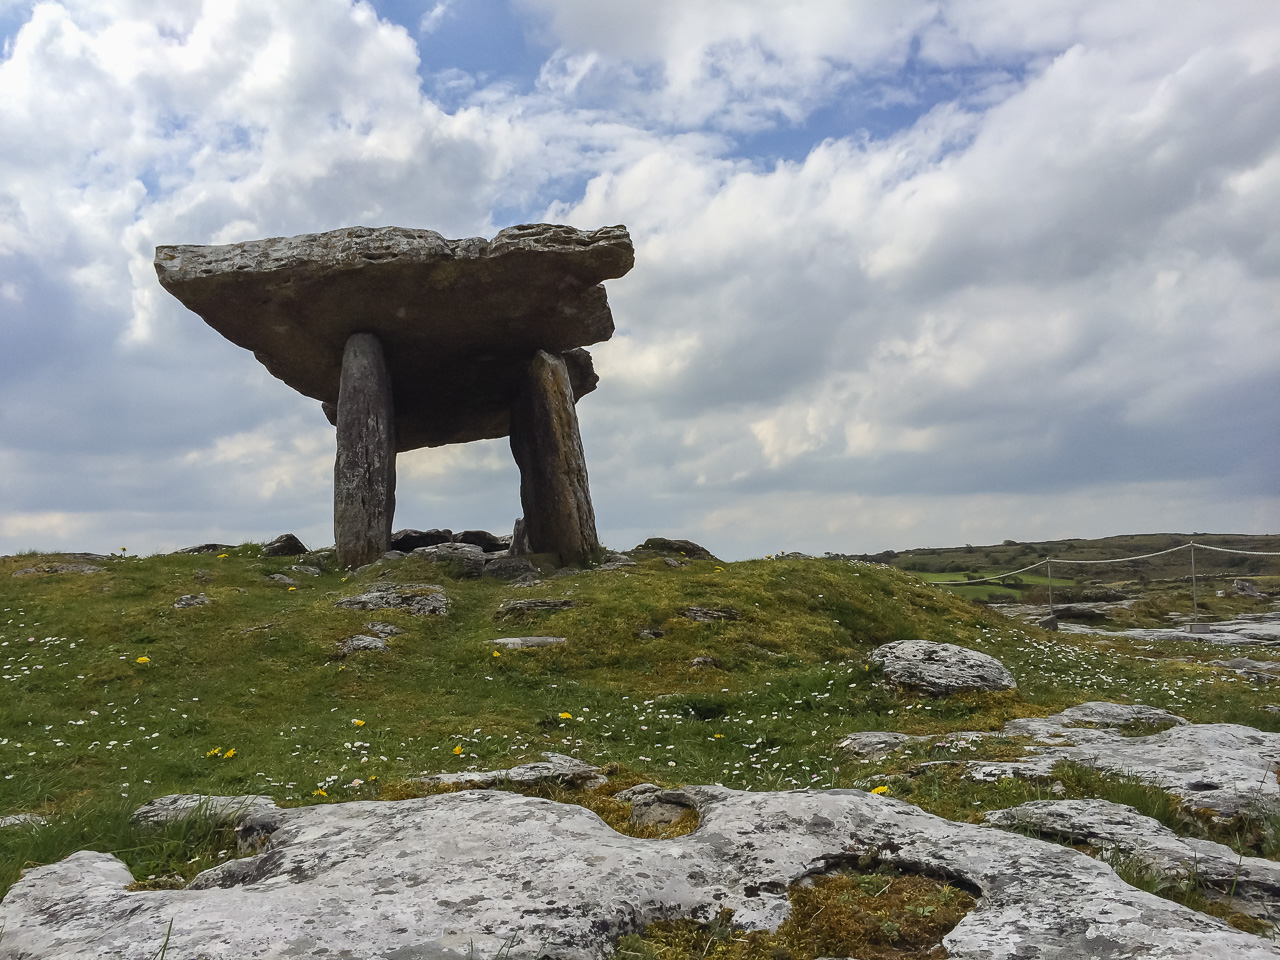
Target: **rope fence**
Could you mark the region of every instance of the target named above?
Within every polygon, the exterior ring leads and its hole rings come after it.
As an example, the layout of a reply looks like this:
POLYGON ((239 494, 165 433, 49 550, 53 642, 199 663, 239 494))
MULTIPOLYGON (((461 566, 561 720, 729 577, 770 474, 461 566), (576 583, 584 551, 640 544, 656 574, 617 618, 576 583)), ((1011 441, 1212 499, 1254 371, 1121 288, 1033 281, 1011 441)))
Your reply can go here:
POLYGON ((1214 546, 1190 541, 1167 549, 1145 554, 1119 558, 1086 560, 1061 557, 1046 557, 1026 567, 989 577, 948 581, 929 581, 935 586, 960 586, 1002 581, 1009 577, 1040 568, 1045 566, 1048 579, 1049 612, 1052 617, 1054 608, 1053 593, 1052 563, 1085 565, 1120 564, 1162 556, 1184 550, 1190 550, 1193 614, 1193 622, 1199 622, 1197 579, 1195 557, 1196 548, 1222 553, 1250 556, 1280 556, 1280 551, 1250 551, 1214 546))

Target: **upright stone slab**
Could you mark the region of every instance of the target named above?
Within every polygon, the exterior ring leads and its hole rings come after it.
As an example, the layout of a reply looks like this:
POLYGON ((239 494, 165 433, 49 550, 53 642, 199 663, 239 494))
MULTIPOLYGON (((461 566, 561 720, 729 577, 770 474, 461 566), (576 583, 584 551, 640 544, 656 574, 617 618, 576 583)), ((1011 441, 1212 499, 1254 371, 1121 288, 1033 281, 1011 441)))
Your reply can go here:
POLYGON ((334 505, 335 540, 339 564, 345 568, 358 567, 377 559, 389 550, 395 498, 395 437, 391 386, 382 346, 377 337, 369 333, 355 333, 347 339, 343 355, 337 413, 337 450, 335 462, 334 505))
POLYGON ((524 382, 510 413, 510 445, 521 474, 521 497, 529 552, 558 554, 562 564, 577 564, 600 547, 569 375, 563 359, 539 350, 530 362, 524 382))

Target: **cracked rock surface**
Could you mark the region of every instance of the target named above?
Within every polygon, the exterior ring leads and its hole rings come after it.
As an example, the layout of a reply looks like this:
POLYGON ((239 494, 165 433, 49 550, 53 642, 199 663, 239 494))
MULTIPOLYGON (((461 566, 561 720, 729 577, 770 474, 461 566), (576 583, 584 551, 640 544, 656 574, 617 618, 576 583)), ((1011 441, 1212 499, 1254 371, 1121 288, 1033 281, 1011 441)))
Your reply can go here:
POLYGON ((883 669, 886 677, 893 682, 918 688, 930 696, 942 696, 963 691, 997 691, 1017 687, 1013 676, 999 660, 986 654, 953 644, 911 639, 884 644, 875 650, 868 659, 883 669))
POLYGON ((416 615, 443 615, 448 613, 451 605, 441 586, 430 584, 399 584, 373 587, 364 593, 336 601, 334 605, 341 608, 365 610, 401 609, 416 615))
POLYGON ((688 836, 654 842, 619 835, 584 808, 497 791, 476 791, 394 802, 355 802, 277 810, 264 852, 205 870, 187 890, 127 893, 130 873, 114 856, 86 851, 29 872, 0 904, 0 958, 140 958, 157 953, 172 922, 167 955, 206 960, 316 956, 437 960, 494 955, 594 960, 608 956, 617 937, 659 919, 686 916, 707 920, 726 907, 748 928, 776 927, 788 914, 787 885, 871 851, 902 868, 945 876, 979 893, 978 906, 943 940, 951 960, 1011 960, 1091 958, 1277 958, 1280 947, 1126 885, 1104 864, 1069 848, 990 828, 941 820, 905 803, 856 791, 739 792, 718 787, 686 787, 701 816, 700 828, 688 836))
POLYGON ((986 823, 1003 828, 1030 831, 1041 837, 1084 843, 1102 850, 1116 850, 1135 856, 1170 878, 1194 874, 1205 891, 1224 901, 1230 900, 1234 908, 1266 919, 1280 916, 1280 863, 1266 859, 1239 855, 1229 847, 1205 839, 1181 837, 1155 819, 1142 815, 1131 807, 1098 799, 1034 801, 1008 809, 987 812, 986 823))

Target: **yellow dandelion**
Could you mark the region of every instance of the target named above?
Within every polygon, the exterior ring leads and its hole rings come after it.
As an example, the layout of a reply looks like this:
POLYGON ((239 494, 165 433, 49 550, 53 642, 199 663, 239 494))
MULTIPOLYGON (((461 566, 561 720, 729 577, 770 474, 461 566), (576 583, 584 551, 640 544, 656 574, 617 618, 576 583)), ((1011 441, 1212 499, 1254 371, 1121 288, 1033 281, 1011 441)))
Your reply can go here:
POLYGON ((456 755, 461 755, 463 752, 463 747, 459 744, 453 748, 453 753, 456 755))
POLYGON ((224 553, 219 555, 218 554, 217 559, 223 559, 228 558, 229 554, 224 553))
POLYGON ((231 748, 223 755, 223 759, 229 759, 236 755, 236 748, 231 748))
POLYGON ((720 739, 724 738, 724 734, 715 734, 713 739, 720 739))
POLYGON ((297 588, 293 586, 289 586, 291 587, 287 587, 288 591, 295 591, 297 588))
POLYGON ((322 788, 317 788, 312 794, 314 796, 328 797, 327 792, 322 788))
POLYGON ((365 726, 365 721, 358 719, 353 718, 352 721, 353 726, 357 727, 357 728, 365 726))
POLYGON ((572 719, 572 714, 568 712, 562 712, 558 715, 560 719, 572 719))
POLYGON ((146 656, 141 656, 136 659, 137 663, 141 664, 145 664, 150 662, 150 658, 146 656))
POLYGON ((495 650, 494 652, 493 650, 492 656, 496 658, 501 656, 500 652, 495 650))
POLYGON ((219 745, 206 753, 206 757, 219 756, 221 755, 222 748, 219 745))
POLYGON ((889 787, 886 785, 881 785, 874 788, 870 791, 872 794, 879 795, 883 795, 889 793, 889 787))

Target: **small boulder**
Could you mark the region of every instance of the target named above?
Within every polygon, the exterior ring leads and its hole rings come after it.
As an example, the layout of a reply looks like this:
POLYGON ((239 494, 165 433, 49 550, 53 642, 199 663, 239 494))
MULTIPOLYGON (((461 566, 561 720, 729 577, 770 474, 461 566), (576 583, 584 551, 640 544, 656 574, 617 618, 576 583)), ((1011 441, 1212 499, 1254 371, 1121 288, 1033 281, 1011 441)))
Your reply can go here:
POLYGON ((287 586, 296 586, 298 582, 282 573, 275 573, 277 574, 272 574, 267 577, 268 580, 287 586))
POLYGON ((537 570, 530 561, 523 557, 502 556, 485 562, 484 571, 485 576, 506 580, 514 580, 532 573, 536 576, 537 570))
POLYGON ((576 603, 569 599, 540 598, 518 599, 503 601, 494 615, 495 620, 515 616, 520 616, 532 613, 562 610, 574 607, 576 603))
POLYGON ((417 781, 426 785, 473 785, 479 787, 488 787, 500 783, 514 785, 529 786, 547 783, 555 783, 567 786, 593 787, 608 781, 596 767, 570 756, 548 752, 544 752, 545 761, 528 763, 504 770, 470 771, 429 775, 421 778, 417 781))
POLYGON ((375 636, 385 638, 402 634, 403 630, 395 625, 383 622, 368 622, 366 625, 367 630, 375 636))
POLYGON ((678 615, 697 622, 736 621, 741 619, 741 615, 736 609, 728 607, 718 608, 712 608, 693 606, 680 611, 678 615))
POLYGON ((620 569, 626 567, 633 567, 637 565, 636 561, 623 554, 612 552, 605 553, 596 569, 600 571, 608 571, 620 569))
POLYGON ((304 575, 314 577, 319 577, 322 572, 318 567, 307 565, 295 564, 290 567, 291 570, 304 575))
POLYGON ((233 545, 218 543, 207 543, 184 548, 174 551, 179 554, 192 554, 219 553, 228 551, 234 549, 233 545))
POLYGON ((475 545, 480 547, 483 552, 506 552, 510 544, 509 540, 482 530, 466 530, 454 535, 452 539, 454 543, 475 545))
POLYGON ((419 548, 434 546, 452 541, 452 531, 436 529, 426 530, 403 529, 392 534, 390 545, 392 549, 408 552, 412 552, 419 548))
POLYGON ((34 567, 22 569, 13 573, 12 578, 51 574, 75 573, 80 574, 90 574, 104 571, 103 567, 85 563, 43 563, 34 567))
POLYGON ((205 594, 201 593, 197 595, 184 595, 179 597, 172 605, 174 609, 184 609, 207 604, 212 601, 205 594))
POLYGON ((308 553, 308 549, 294 534, 285 533, 266 544, 262 547, 262 555, 267 557, 288 556, 295 556, 308 553))
POLYGON ((711 656, 697 656, 691 662, 692 667, 700 668, 723 669, 722 663, 718 658, 711 656))
POLYGON ((514 637, 493 639, 492 644, 503 646, 509 649, 524 649, 562 645, 566 643, 567 639, 563 637, 538 636, 530 637, 514 637))
POLYGON ((839 747, 847 753, 860 758, 871 759, 882 757, 906 746, 927 738, 902 733, 883 731, 865 731, 849 734, 839 743, 839 747))
POLYGON ((362 594, 341 599, 335 602, 335 606, 340 608, 366 610, 401 609, 415 615, 444 615, 448 613, 451 604, 442 587, 430 584, 399 584, 374 587, 362 594))
POLYGON ((389 648, 386 639, 377 636, 359 635, 353 635, 338 642, 339 654, 344 657, 353 653, 365 651, 376 652, 388 652, 389 648))
POLYGON ((635 548, 637 550, 644 550, 662 553, 674 553, 695 559, 716 559, 712 553, 694 542, 681 539, 673 539, 661 537, 651 537, 635 548))
POLYGON ((237 796, 168 795, 154 799, 136 810, 131 817, 133 823, 150 826, 158 826, 185 819, 191 816, 203 816, 214 822, 223 823, 236 823, 252 814, 279 809, 271 797, 263 795, 237 796))
POLYGON ((1010 672, 994 657, 958 645, 920 640, 902 640, 883 645, 870 654, 870 661, 882 668, 887 678, 895 683, 918 688, 928 695, 940 696, 969 691, 996 691, 1016 688, 1016 682, 1010 672))
POLYGON ((637 630, 637 636, 643 639, 662 639, 665 635, 665 631, 658 628, 641 628, 637 630))

